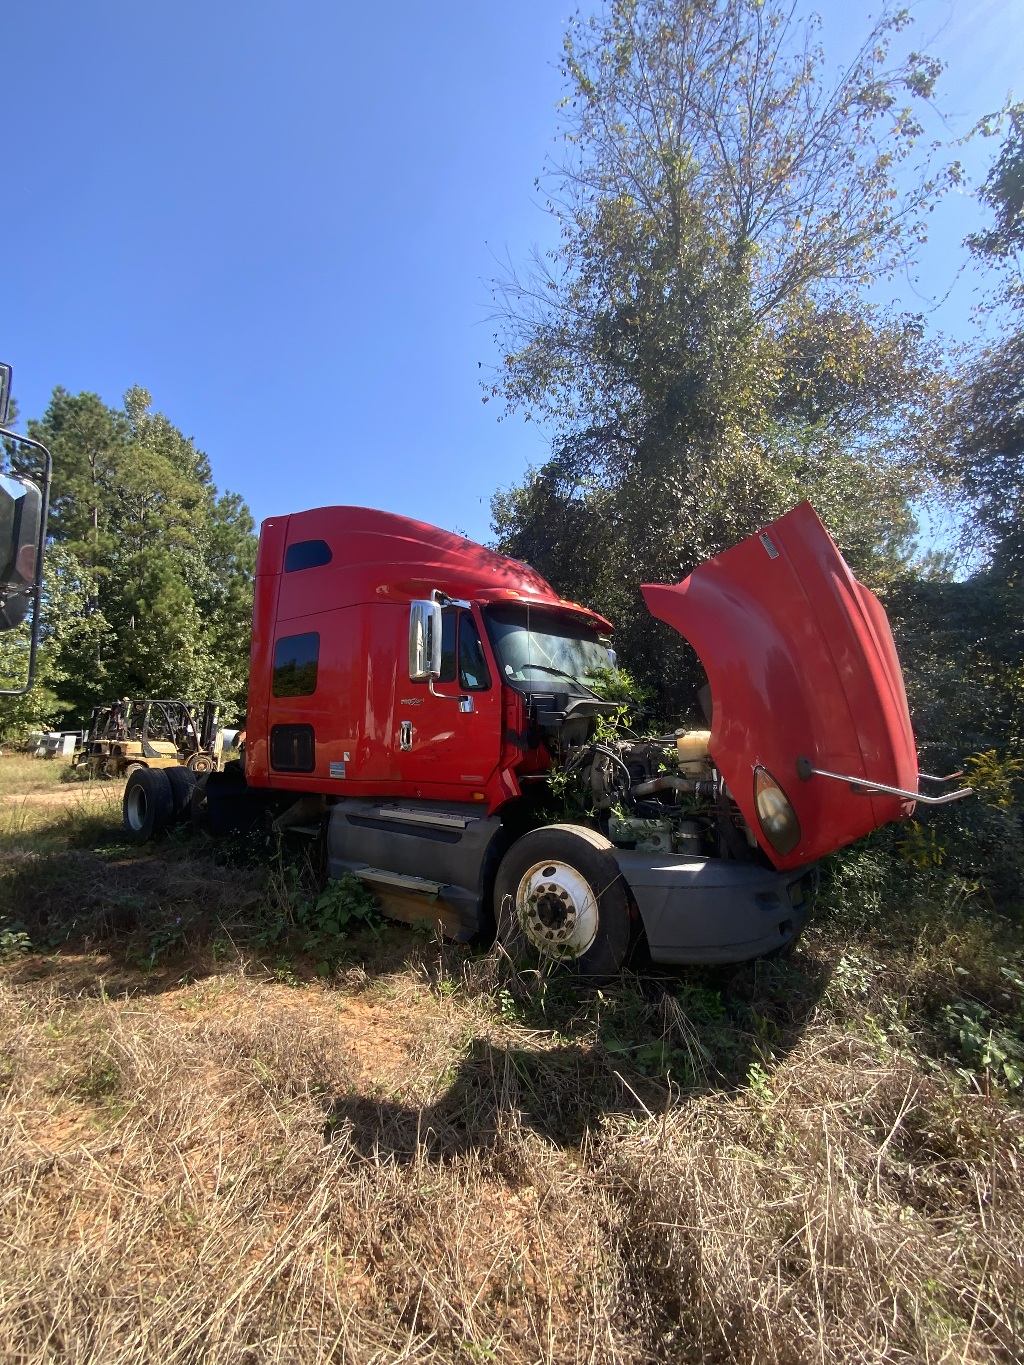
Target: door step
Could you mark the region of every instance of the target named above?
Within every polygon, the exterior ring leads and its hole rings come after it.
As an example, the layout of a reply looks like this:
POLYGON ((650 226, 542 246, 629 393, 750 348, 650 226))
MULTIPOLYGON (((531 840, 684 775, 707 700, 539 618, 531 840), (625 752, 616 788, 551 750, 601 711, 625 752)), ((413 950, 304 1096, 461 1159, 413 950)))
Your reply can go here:
POLYGON ((435 899, 440 895, 444 884, 409 874, 401 874, 370 867, 357 867, 352 869, 353 874, 362 880, 374 885, 380 885, 421 894, 431 899, 435 899))

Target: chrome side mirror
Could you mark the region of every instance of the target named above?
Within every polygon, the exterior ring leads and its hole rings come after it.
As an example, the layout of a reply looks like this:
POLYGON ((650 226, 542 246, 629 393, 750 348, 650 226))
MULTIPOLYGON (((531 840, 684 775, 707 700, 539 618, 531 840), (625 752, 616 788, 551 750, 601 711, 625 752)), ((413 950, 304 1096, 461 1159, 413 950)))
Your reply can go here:
POLYGON ((409 676, 411 681, 429 681, 439 676, 441 671, 441 654, 442 632, 441 607, 435 600, 413 600, 410 607, 409 636, 409 676))
POLYGON ((436 590, 431 600, 413 600, 410 607, 409 638, 409 675, 411 681, 427 681, 432 696, 457 702, 461 713, 472 714, 475 710, 473 698, 467 694, 453 695, 436 692, 433 681, 440 677, 442 650, 442 606, 470 608, 470 603, 448 597, 436 590))

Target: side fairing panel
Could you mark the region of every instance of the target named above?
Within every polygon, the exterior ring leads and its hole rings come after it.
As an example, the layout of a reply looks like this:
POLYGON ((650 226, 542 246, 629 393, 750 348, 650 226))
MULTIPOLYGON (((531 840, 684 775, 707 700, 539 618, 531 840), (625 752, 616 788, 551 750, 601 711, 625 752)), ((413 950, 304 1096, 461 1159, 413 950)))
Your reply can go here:
POLYGON ((848 784, 817 776, 801 781, 798 759, 818 768, 910 790, 917 790, 916 750, 898 658, 884 609, 872 593, 857 581, 809 504, 805 502, 759 533, 704 564, 677 586, 645 585, 642 592, 652 613, 678 630, 694 646, 707 672, 713 700, 711 753, 741 811, 777 868, 795 868, 827 854, 913 809, 898 797, 857 794, 848 784), (789 856, 779 856, 763 838, 754 803, 754 769, 762 765, 782 788, 800 819, 801 839, 789 856))

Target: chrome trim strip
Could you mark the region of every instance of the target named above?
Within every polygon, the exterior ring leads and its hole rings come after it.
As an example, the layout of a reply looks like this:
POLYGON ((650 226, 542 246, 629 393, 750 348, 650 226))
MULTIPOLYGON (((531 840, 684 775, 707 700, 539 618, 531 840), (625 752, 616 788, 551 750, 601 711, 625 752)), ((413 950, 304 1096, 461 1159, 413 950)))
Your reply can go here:
POLYGON ((439 812, 396 807, 380 807, 376 813, 378 818, 387 820, 445 828, 465 829, 470 822, 475 822, 477 817, 469 817, 450 812, 439 812))

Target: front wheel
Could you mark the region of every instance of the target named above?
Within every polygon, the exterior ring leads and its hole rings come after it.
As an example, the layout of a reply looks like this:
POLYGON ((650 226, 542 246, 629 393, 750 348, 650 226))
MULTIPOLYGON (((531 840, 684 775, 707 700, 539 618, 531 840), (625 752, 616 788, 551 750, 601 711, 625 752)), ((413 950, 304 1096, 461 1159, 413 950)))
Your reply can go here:
POLYGON ((594 831, 578 825, 550 825, 530 832, 518 840, 506 854, 498 870, 495 887, 495 908, 499 939, 515 961, 527 960, 546 965, 565 964, 584 975, 605 976, 619 973, 629 953, 631 930, 628 891, 609 841, 594 831))

